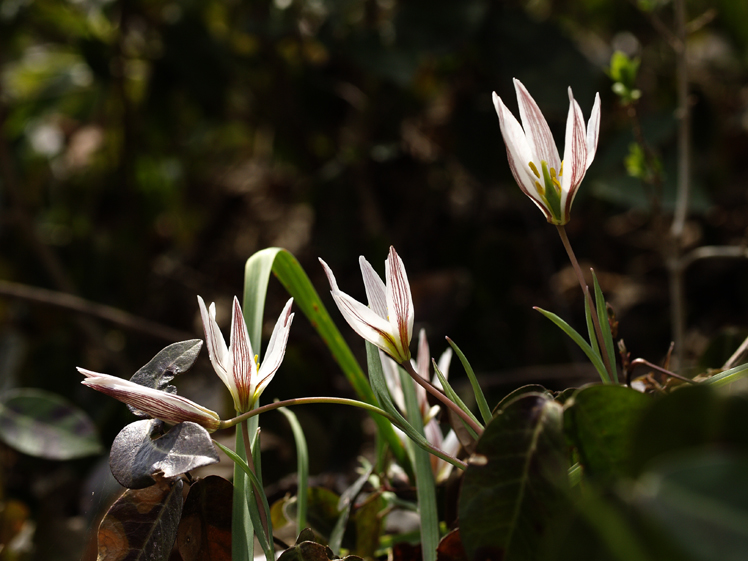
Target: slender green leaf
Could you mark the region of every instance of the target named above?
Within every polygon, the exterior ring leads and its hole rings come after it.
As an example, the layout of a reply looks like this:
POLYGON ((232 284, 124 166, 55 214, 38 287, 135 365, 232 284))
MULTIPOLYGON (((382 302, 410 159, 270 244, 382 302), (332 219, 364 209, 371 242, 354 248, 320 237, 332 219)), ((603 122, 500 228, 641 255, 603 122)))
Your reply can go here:
MULTIPOLYGON (((439 542, 439 522, 436 501, 436 487, 429 453, 420 448, 413 448, 413 454, 417 496, 420 520, 422 555, 423 561, 436 561, 436 552, 439 542)), ((400 377, 408 418, 416 431, 425 436, 422 416, 417 397, 414 380, 404 371, 400 370, 400 377)))
POLYGON ((571 326, 558 316, 540 308, 534 308, 549 319, 565 332, 583 351, 594 365, 604 383, 611 383, 611 381, 604 364, 600 356, 594 352, 592 348, 571 326))
POLYGON ((468 360, 464 354, 456 344, 451 339, 447 337, 446 340, 457 355, 470 381, 479 410, 483 419, 484 425, 488 423, 492 418, 492 414, 484 394, 479 384, 476 376, 468 360))
POLYGON ((214 444, 220 448, 248 478, 254 489, 240 499, 246 504, 250 519, 254 528, 258 528, 257 537, 268 561, 273 561, 274 557, 272 543, 265 534, 263 530, 260 516, 256 502, 253 498, 253 493, 258 492, 263 503, 263 507, 267 515, 267 522, 270 529, 270 508, 263 490, 261 481, 258 478, 250 469, 246 461, 237 454, 225 446, 214 440, 214 444))
MULTIPOLYGON (((240 464, 235 462, 233 482, 234 488, 232 503, 232 560, 247 561, 254 561, 254 527, 250 515, 246 499, 248 484, 248 479, 240 464)), ((246 452, 242 435, 242 430, 256 430, 258 418, 253 416, 247 421, 236 427, 235 446, 236 452, 239 457, 245 457, 246 452)))
MULTIPOLYGON (((291 253, 281 248, 269 248, 256 253, 247 261, 245 269, 244 304, 244 313, 251 341, 259 341, 266 292, 271 271, 275 275, 291 296, 326 344, 346 377, 362 401, 376 405, 376 399, 364 373, 330 316, 311 282, 301 266, 291 253)), ((376 415, 372 416, 379 432, 384 438, 401 466, 408 470, 409 466, 402 444, 388 421, 376 415)))
MULTIPOLYGON (((447 379, 439 369, 437 363, 432 358, 432 363, 436 374, 441 383, 445 393, 449 399, 455 403, 474 421, 480 426, 484 427, 462 400, 449 383, 447 379)), ((463 419, 462 423, 470 433, 474 439, 479 438, 477 434, 463 419)))
POLYGON ((300 534, 303 529, 307 527, 306 520, 307 496, 309 465, 308 451, 307 444, 303 430, 296 416, 291 410, 284 407, 277 410, 286 417, 291 427, 295 439, 297 455, 297 476, 298 480, 297 487, 297 534, 300 534))
POLYGON ((586 323, 590 342, 595 354, 599 355, 599 347, 590 308, 589 304, 589 300, 585 296, 584 300, 584 304, 586 323))
POLYGON ((607 312, 607 305, 604 296, 600 287, 594 269, 592 273, 597 313, 604 341, 605 348, 612 371, 613 380, 617 385, 618 379, 616 364, 616 354, 609 320, 607 312))
POLYGON ((367 358, 370 378, 373 390, 378 397, 379 401, 377 405, 392 416, 396 422, 398 427, 418 446, 439 457, 461 469, 464 468, 450 456, 431 446, 425 438, 417 431, 413 427, 402 415, 394 404, 390 395, 382 369, 379 351, 373 344, 366 342, 367 358))
POLYGON ((726 385, 748 376, 748 364, 743 364, 714 375, 701 382, 703 384, 711 385, 715 387, 726 385))
POLYGON ((553 393, 540 384, 529 384, 528 385, 522 386, 512 391, 501 399, 492 412, 494 416, 499 412, 507 405, 513 401, 521 395, 531 393, 542 395, 549 399, 554 399, 553 393))

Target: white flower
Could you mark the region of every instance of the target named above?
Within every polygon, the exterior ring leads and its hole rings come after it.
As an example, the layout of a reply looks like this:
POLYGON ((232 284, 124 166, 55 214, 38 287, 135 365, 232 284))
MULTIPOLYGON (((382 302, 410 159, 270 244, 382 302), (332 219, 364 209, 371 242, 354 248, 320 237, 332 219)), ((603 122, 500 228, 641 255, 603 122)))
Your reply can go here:
POLYGON ((216 372, 231 393, 237 413, 243 413, 252 409, 256 401, 269 383, 280 366, 284 356, 291 325, 294 315, 290 310, 294 299, 289 299, 279 317, 273 331, 266 352, 266 357, 259 366, 250 341, 245 321, 237 297, 233 300, 230 342, 228 348, 215 319, 215 304, 211 304, 208 310, 202 298, 198 298, 210 360, 216 372))
POLYGON ((220 421, 218 414, 192 401, 178 395, 147 387, 118 377, 91 371, 81 368, 76 369, 86 377, 81 383, 85 385, 121 401, 155 418, 174 424, 186 421, 190 421, 199 424, 211 432, 218 429, 220 421))
POLYGON ((549 127, 537 104, 519 80, 514 79, 522 126, 506 107, 499 96, 494 91, 493 100, 500 124, 502 135, 506 145, 508 161, 513 175, 520 188, 544 213, 548 222, 559 225, 566 224, 570 218, 570 210, 576 193, 595 155, 598 141, 600 118, 600 97, 596 95, 589 122, 585 128, 582 112, 578 104, 574 99, 571 88, 568 89, 570 104, 567 120, 565 140, 564 161, 560 160, 558 151, 549 127))
POLYGON ((331 294, 343 317, 360 336, 378 347, 400 363, 410 359, 411 354, 409 347, 412 336, 414 317, 413 301, 407 275, 402 261, 393 247, 390 247, 389 255, 385 262, 386 276, 386 285, 362 255, 359 260, 365 286, 369 307, 340 291, 333 273, 324 261, 320 259, 331 286, 331 294))

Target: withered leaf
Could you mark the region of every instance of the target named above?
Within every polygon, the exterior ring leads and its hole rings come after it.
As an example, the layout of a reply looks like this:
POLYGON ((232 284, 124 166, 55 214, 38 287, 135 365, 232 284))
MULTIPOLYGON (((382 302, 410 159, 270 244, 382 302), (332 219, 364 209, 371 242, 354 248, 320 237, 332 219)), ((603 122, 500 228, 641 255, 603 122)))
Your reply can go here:
POLYGON ((177 530, 183 507, 182 493, 183 483, 180 479, 159 478, 156 484, 144 489, 128 490, 113 504, 100 524, 98 532, 98 561, 167 561, 177 536, 177 530))
POLYGON ((209 476, 194 483, 191 487, 185 503, 181 521, 178 528, 177 547, 183 561, 231 561, 231 524, 233 493, 233 486, 229 481, 217 476, 209 476))

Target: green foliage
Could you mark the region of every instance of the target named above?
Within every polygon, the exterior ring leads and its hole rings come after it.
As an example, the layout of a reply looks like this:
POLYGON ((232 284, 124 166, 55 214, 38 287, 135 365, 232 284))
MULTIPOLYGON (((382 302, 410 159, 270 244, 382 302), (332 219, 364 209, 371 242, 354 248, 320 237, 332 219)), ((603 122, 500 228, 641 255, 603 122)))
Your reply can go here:
POLYGON ((496 561, 518 559, 528 560, 539 559, 540 540, 553 518, 566 503, 567 469, 563 431, 562 406, 541 394, 527 393, 508 403, 487 426, 478 442, 465 473, 459 504, 459 512, 461 537, 469 560, 488 559, 496 561))
POLYGON ((620 99, 622 104, 626 105, 637 101, 641 96, 641 91, 636 88, 636 80, 639 67, 641 61, 638 57, 630 58, 624 53, 620 51, 615 51, 611 57, 610 65, 607 71, 613 82, 612 90, 620 99))
POLYGON ((86 414, 63 398, 50 392, 29 388, 19 388, 3 394, 0 398, 0 438, 4 443, 25 454, 52 460, 65 460, 98 454, 103 451, 95 427, 86 414))

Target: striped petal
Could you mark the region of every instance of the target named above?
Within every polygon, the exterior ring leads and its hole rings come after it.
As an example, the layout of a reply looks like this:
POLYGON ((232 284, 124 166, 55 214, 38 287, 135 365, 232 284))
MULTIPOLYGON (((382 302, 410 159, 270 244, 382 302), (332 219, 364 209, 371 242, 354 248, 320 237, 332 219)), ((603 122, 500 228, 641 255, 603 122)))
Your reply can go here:
POLYGON ((192 401, 177 395, 146 387, 118 377, 78 368, 78 371, 86 377, 81 383, 85 385, 132 406, 153 417, 172 424, 189 421, 199 424, 211 432, 218 429, 220 421, 218 414, 192 401))
POLYGON ((529 145, 535 157, 534 161, 540 170, 540 162, 545 161, 549 167, 558 170, 560 166, 560 160, 558 150, 547 122, 537 104, 522 83, 516 77, 513 81, 516 91, 522 125, 529 145))
POLYGON ((274 376, 283 361, 292 322, 295 314, 291 313, 293 298, 287 301, 277 321, 267 347, 265 359, 261 362, 256 382, 254 382, 251 391, 252 400, 256 401, 274 376))
POLYGON ((386 279, 386 293, 388 316, 389 322, 397 337, 396 343, 403 359, 399 362, 410 359, 409 347, 412 336, 414 320, 414 310, 411 291, 404 265, 392 245, 388 257, 385 263, 386 279))
POLYGON ((231 376, 234 382, 235 391, 232 395, 238 413, 249 411, 252 399, 250 391, 253 381, 257 379, 257 366, 254 359, 254 355, 246 325, 238 299, 234 297, 232 309, 231 337, 229 351, 232 362, 231 376))
POLYGON ((199 296, 197 297, 204 329, 209 357, 216 373, 229 390, 233 396, 237 394, 236 386, 231 371, 231 359, 225 341, 215 320, 215 305, 213 302, 208 311, 202 298, 199 296))

